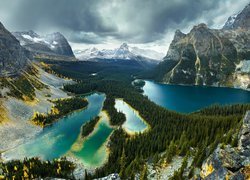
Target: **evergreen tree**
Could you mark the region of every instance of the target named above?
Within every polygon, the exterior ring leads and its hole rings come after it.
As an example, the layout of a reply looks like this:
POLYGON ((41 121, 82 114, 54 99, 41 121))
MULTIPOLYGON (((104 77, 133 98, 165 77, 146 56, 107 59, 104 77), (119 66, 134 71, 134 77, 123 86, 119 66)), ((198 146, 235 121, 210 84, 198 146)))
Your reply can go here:
POLYGON ((148 178, 147 179, 148 169, 146 164, 145 164, 140 175, 140 180, 147 180, 148 178))
POLYGON ((125 173, 126 161, 125 149, 123 147, 122 154, 122 155, 120 159, 120 173, 119 174, 121 178, 124 178, 125 177, 125 173))
POLYGON ((168 147, 167 151, 166 158, 167 163, 169 163, 173 160, 172 159, 176 153, 176 149, 174 141, 172 140, 169 146, 168 147))

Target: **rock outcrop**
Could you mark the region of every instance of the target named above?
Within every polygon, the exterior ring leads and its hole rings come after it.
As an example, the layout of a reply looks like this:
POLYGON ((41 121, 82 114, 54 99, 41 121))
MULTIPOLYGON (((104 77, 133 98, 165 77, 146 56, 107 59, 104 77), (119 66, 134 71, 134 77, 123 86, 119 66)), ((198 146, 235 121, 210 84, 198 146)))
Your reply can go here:
POLYGON ((97 180, 121 180, 121 177, 120 179, 119 174, 115 173, 109 175, 108 176, 96 179, 97 180))
POLYGON ((250 79, 250 73, 243 73, 236 71, 237 65, 242 61, 250 59, 250 32, 249 28, 250 24, 250 17, 249 19, 250 11, 250 5, 247 5, 245 9, 235 17, 235 21, 231 23, 230 28, 227 24, 227 28, 219 29, 221 30, 208 28, 206 24, 200 24, 196 26, 187 34, 183 34, 179 29, 175 33, 174 39, 171 43, 168 51, 162 62, 157 66, 155 73, 155 78, 160 81, 167 83, 174 84, 203 85, 216 86, 223 86, 238 87, 247 89, 250 85, 250 82, 243 81, 245 79, 250 79), (243 80, 241 81, 242 76, 244 76, 243 80))
POLYGON ((0 76, 4 76, 4 77, 18 74, 22 69, 26 67, 28 59, 29 54, 30 53, 26 50, 20 45, 18 40, 5 28, 1 22, 0 23, 0 76))
POLYGON ((243 124, 241 129, 239 135, 238 147, 232 147, 229 145, 224 146, 226 147, 222 147, 222 145, 219 145, 215 151, 205 160, 202 166, 201 175, 202 178, 207 180, 222 179, 240 180, 249 179, 250 177, 250 111, 248 111, 245 116, 243 120, 243 124))

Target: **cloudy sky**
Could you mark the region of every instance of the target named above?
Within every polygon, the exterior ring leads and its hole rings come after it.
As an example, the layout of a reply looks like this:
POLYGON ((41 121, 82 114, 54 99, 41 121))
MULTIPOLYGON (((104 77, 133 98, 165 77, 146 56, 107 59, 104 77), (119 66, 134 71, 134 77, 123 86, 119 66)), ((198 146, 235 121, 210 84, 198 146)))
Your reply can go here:
POLYGON ((158 51, 166 53, 168 47, 173 37, 175 30, 179 29, 186 33, 197 23, 207 23, 209 27, 216 28, 221 28, 229 16, 242 10, 249 0, 153 0, 0 0, 0 21, 11 31, 20 31, 33 30, 40 34, 50 33, 56 31, 63 33, 70 42, 74 49, 79 48, 92 47, 94 46, 99 47, 112 48, 124 42, 142 47, 154 49, 158 51))

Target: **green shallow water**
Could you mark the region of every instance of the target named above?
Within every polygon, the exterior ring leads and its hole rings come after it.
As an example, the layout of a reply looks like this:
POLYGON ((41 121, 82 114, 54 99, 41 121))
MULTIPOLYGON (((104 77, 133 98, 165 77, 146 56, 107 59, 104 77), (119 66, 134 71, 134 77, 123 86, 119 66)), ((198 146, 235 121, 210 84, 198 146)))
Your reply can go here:
MULTIPOLYGON (((22 159, 25 157, 32 157, 36 156, 46 160, 49 160, 54 158, 58 158, 67 154, 77 139, 79 135, 81 127, 84 123, 97 116, 100 112, 105 98, 105 94, 99 94, 95 93, 86 97, 88 100, 89 104, 87 108, 83 110, 77 111, 63 118, 62 118, 51 126, 46 128, 40 133, 36 136, 25 143, 13 149, 8 151, 3 154, 3 158, 7 160, 12 159, 22 159)), ((105 142, 111 130, 105 125, 101 123, 96 134, 92 138, 88 139, 84 145, 83 152, 77 157, 82 161, 93 165, 102 162, 102 159, 99 160, 98 155, 101 144, 105 142), (97 155, 97 158, 92 158, 93 155, 97 155)), ((107 152, 103 151, 99 155, 100 156, 106 156, 102 154, 107 152)))
POLYGON ((146 80, 143 88, 144 92, 144 95, 148 96, 150 100, 161 106, 171 110, 184 113, 189 113, 214 104, 219 104, 223 105, 227 104, 246 103, 250 103, 250 91, 247 91, 239 89, 228 88, 220 87, 221 88, 215 87, 193 86, 170 85, 157 83, 155 82, 146 80))
POLYGON ((105 160, 107 157, 106 141, 111 133, 113 129, 109 126, 108 121, 106 118, 102 118, 95 129, 91 134, 82 144, 83 144, 81 149, 76 151, 72 150, 73 155, 78 158, 82 161, 85 166, 90 167, 94 167, 102 165, 105 160))

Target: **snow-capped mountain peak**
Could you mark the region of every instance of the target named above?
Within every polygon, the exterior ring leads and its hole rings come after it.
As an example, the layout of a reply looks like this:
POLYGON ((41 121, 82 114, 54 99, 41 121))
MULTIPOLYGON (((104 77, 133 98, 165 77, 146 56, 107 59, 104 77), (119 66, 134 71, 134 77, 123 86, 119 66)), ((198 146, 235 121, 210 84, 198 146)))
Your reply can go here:
POLYGON ((75 50, 74 53, 76 57, 80 60, 89 60, 97 58, 102 59, 120 59, 124 60, 137 59, 140 57, 140 59, 155 60, 161 60, 164 55, 153 50, 143 49, 141 49, 137 47, 132 47, 127 44, 128 43, 122 43, 120 47, 113 49, 105 49, 99 50, 96 48, 95 47, 82 50, 75 50))

